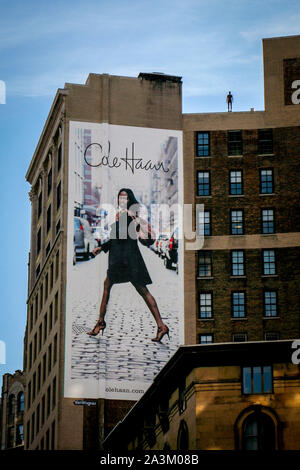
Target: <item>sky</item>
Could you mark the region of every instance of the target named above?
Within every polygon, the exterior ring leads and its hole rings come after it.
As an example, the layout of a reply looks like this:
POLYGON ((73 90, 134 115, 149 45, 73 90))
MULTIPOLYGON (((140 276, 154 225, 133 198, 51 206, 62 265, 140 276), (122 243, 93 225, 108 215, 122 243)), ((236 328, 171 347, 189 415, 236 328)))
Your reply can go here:
POLYGON ((183 80, 183 113, 226 112, 226 95, 230 89, 234 97, 233 111, 264 110, 263 87, 262 38, 300 34, 300 0, 228 0, 84 0, 0 0, 0 84, 6 84, 6 104, 0 104, 0 158, 1 172, 0 199, 2 206, 0 238, 2 253, 0 268, 1 292, 0 327, 0 345, 6 344, 6 364, 0 364, 0 376, 23 368, 23 341, 26 323, 27 267, 30 242, 30 204, 28 194, 30 186, 25 180, 25 175, 58 87, 63 88, 65 82, 84 84, 89 73, 105 73, 135 77, 141 72, 160 72, 181 76, 183 80))

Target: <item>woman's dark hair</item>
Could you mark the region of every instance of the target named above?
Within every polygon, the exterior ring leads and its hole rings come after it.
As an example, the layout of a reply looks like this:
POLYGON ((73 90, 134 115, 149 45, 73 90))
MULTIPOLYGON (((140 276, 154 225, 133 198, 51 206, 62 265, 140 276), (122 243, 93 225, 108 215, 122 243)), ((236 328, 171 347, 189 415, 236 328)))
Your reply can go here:
POLYGON ((133 204, 137 204, 140 205, 140 204, 135 197, 134 194, 132 190, 128 188, 123 188, 119 191, 117 200, 119 204, 119 199, 120 193, 124 191, 125 192, 127 193, 128 197, 127 205, 127 209, 131 209, 130 208, 133 204))

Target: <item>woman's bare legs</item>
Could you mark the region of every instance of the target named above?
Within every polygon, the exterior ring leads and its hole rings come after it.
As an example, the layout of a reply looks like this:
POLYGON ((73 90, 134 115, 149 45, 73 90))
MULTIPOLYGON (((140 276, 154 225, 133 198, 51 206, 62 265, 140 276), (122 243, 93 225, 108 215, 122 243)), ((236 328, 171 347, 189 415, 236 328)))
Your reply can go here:
POLYGON ((156 338, 151 339, 154 341, 160 341, 165 334, 169 335, 169 331, 168 327, 164 324, 162 319, 155 299, 148 289, 145 285, 134 285, 134 286, 138 293, 142 296, 151 312, 157 324, 158 329, 156 338))
POLYGON ((99 318, 94 328, 90 332, 86 333, 92 336, 93 336, 97 335, 100 331, 105 329, 106 325, 104 319, 106 312, 106 308, 109 300, 111 288, 113 284, 107 276, 104 282, 102 298, 100 306, 99 314, 99 318))

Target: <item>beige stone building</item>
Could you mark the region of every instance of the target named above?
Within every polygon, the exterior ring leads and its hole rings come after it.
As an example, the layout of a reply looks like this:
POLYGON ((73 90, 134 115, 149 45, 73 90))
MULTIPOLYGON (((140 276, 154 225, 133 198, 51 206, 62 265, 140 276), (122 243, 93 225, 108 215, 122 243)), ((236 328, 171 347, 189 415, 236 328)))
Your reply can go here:
MULTIPOLYGON (((25 449, 75 449, 100 448, 103 440, 135 402, 98 399, 96 407, 74 406, 74 398, 64 398, 65 299, 66 278, 69 130, 69 121, 102 123, 183 131, 184 204, 204 204, 204 216, 196 226, 206 235, 203 250, 184 252, 185 344, 204 342, 259 341, 270 339, 287 339, 299 336, 299 274, 295 267, 295 257, 299 256, 299 219, 298 215, 299 187, 300 109, 298 95, 300 36, 264 40, 265 111, 200 114, 182 114, 181 78, 159 74, 141 74, 136 78, 91 74, 84 85, 68 84, 57 92, 25 178, 31 184, 30 197, 32 208, 27 322, 24 345, 24 370, 26 377, 24 440, 25 449)), ((234 382, 238 381, 237 368, 225 369, 234 382)), ((78 194, 78 208, 87 203, 78 194)), ((165 196, 172 199, 171 181, 165 196)), ((195 434, 192 445, 198 445, 195 434)), ((174 174, 173 184, 179 176, 174 174)), ((78 180, 83 176, 78 170, 78 180)))
POLYGON ((155 379, 152 385, 121 422, 117 425, 104 442, 104 446, 107 451, 148 450, 270 450, 300 450, 300 421, 299 402, 300 380, 299 366, 292 363, 292 341, 281 341, 238 343, 228 343, 208 345, 181 346, 155 379))
POLYGON ((0 410, 0 415, 1 421, 0 426, 1 450, 12 449, 24 449, 24 406, 25 376, 23 372, 18 370, 13 374, 3 374, 2 384, 0 410))

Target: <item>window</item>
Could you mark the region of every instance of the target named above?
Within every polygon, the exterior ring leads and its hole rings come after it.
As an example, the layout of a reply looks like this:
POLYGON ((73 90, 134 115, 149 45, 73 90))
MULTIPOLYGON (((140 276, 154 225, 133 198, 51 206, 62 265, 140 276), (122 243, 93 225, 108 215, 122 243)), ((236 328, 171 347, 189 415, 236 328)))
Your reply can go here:
POLYGON ((41 248, 41 227, 40 227, 37 234, 37 256, 40 252, 41 248))
POLYGON ((51 409, 51 386, 49 385, 47 389, 47 417, 49 416, 51 409))
POLYGON ((55 265, 55 279, 57 279, 59 274, 59 252, 58 250, 56 254, 55 265))
POLYGON ((41 362, 38 367, 37 378, 37 392, 39 392, 41 385, 41 362))
POLYGON ((241 210, 231 210, 230 215, 231 213, 231 234, 234 235, 239 235, 244 233, 244 222, 243 211, 241 210))
POLYGON ((38 218, 39 218, 42 212, 42 192, 41 192, 38 197, 38 218))
POLYGON ((273 130, 271 129, 259 129, 258 132, 258 153, 259 155, 268 154, 273 154, 273 130))
POLYGON ((263 194, 270 194, 274 192, 274 184, 273 169, 261 169, 260 172, 260 193, 263 194))
POLYGON ((35 413, 33 413, 31 417, 31 443, 33 442, 35 434, 35 413))
POLYGON ((18 425, 17 424, 16 431, 16 445, 21 445, 23 443, 24 437, 24 433, 23 429, 24 429, 22 424, 18 425))
POLYGON ((27 403, 27 409, 29 409, 31 404, 31 380, 28 385, 27 403))
POLYGON ((45 446, 45 450, 49 450, 50 434, 50 430, 48 429, 46 433, 45 446))
POLYGON ((57 360, 57 333, 54 338, 54 344, 53 359, 53 364, 55 364, 57 360))
POLYGON ((34 321, 33 312, 33 304, 31 304, 30 309, 30 331, 32 330, 34 321))
POLYGON ((232 337, 232 341, 235 342, 246 342, 247 340, 247 333, 233 333, 232 337))
POLYGON ((60 207, 61 203, 61 183, 60 181, 57 187, 57 211, 60 207))
POLYGON ((41 351, 42 345, 42 322, 39 326, 39 352, 41 351))
POLYGON ((232 314, 233 318, 242 318, 246 316, 245 303, 245 292, 232 292, 232 314))
POLYGON ((210 156, 210 136, 209 132, 198 132, 197 135, 197 157, 201 157, 210 156))
POLYGON ((48 196, 50 195, 52 188, 52 170, 51 168, 48 174, 47 181, 48 196))
POLYGON ((51 427, 51 449, 54 450, 55 448, 55 421, 53 421, 51 427))
POLYGON ((49 309, 49 332, 51 331, 53 322, 53 303, 51 303, 49 309))
POLYGON ((47 233, 48 233, 51 227, 51 205, 50 205, 47 210, 47 233))
POLYGON ((14 413, 14 395, 11 394, 9 397, 8 402, 8 414, 11 415, 14 413))
POLYGON ((11 448, 14 447, 14 427, 9 427, 7 430, 7 448, 11 448))
POLYGON ((274 423, 270 416, 264 413, 260 412, 254 412, 248 416, 245 420, 243 424, 243 432, 242 436, 243 450, 259 450, 263 451, 270 450, 268 451, 275 450, 275 432, 274 423))
POLYGON ((276 317, 277 315, 277 292, 275 291, 265 291, 264 294, 264 315, 267 317, 276 317))
POLYGON ((50 251, 50 245, 51 247, 50 243, 51 242, 49 242, 46 248, 46 257, 47 257, 50 251))
POLYGON ((189 436, 188 429, 187 425, 185 421, 181 421, 180 424, 177 439, 177 449, 182 451, 186 451, 189 450, 189 436))
POLYGON ((198 171, 197 174, 197 195, 200 196, 206 196, 210 195, 210 172, 208 171, 198 171))
POLYGON ((26 426, 27 431, 26 438, 26 445, 27 449, 29 448, 30 438, 30 422, 28 419, 27 424, 27 428, 26 426))
POLYGON ((210 211, 202 211, 198 212, 198 234, 203 236, 210 236, 211 234, 211 216, 210 211))
POLYGON ((50 266, 50 289, 54 288, 53 287, 54 273, 53 261, 50 266))
POLYGON ((45 421, 45 394, 42 398, 41 414, 41 425, 43 425, 45 421))
POLYGON ((204 335, 200 334, 199 337, 199 343, 202 344, 209 344, 213 343, 213 335, 211 334, 204 335))
POLYGON ((52 391, 52 408, 53 410, 56 405, 56 378, 55 376, 53 380, 52 391))
POLYGON ((43 382, 45 382, 47 373, 46 365, 47 363, 46 356, 46 352, 43 357, 43 382))
POLYGON ((50 374, 52 367, 52 344, 50 344, 48 348, 48 375, 50 374))
POLYGON ((58 310, 59 306, 58 299, 59 301, 58 296, 58 291, 55 295, 54 308, 54 321, 55 323, 58 317, 58 310))
POLYGON ((57 166, 58 172, 61 168, 62 160, 62 146, 60 143, 58 150, 58 159, 57 166))
POLYGON ((178 388, 179 393, 178 406, 180 415, 186 408, 186 404, 187 406, 185 394, 186 386, 186 378, 184 377, 182 377, 179 384, 179 390, 178 388))
POLYGON ((212 255, 211 251, 199 251, 198 254, 198 276, 201 277, 211 277, 212 275, 212 255))
POLYGON ((240 250, 236 250, 238 251, 232 251, 231 254, 231 272, 232 276, 244 276, 245 272, 244 261, 244 251, 240 250))
POLYGON ((36 432, 38 433, 40 429, 40 404, 38 404, 36 412, 36 432))
POLYGON ((48 329, 47 322, 47 311, 44 316, 44 342, 46 341, 47 335, 47 327, 48 329))
POLYGON ((17 412, 21 412, 24 411, 24 394, 23 392, 19 392, 18 396, 17 397, 17 412))
POLYGON ((45 277, 45 301, 48 297, 48 272, 45 277))
POLYGON ((242 171, 240 170, 231 170, 230 173, 230 195, 239 195, 243 194, 243 188, 242 175, 242 171))
POLYGON ((39 295, 40 301, 40 311, 42 310, 43 306, 43 284, 41 284, 40 289, 40 297, 39 295))
POLYGON ((32 400, 34 403, 34 401, 36 397, 36 372, 34 372, 32 382, 32 400))
POLYGON ((56 225, 56 236, 58 234, 60 230, 61 224, 60 220, 59 220, 56 225))
POLYGON ((29 348, 29 370, 32 366, 32 343, 31 341, 29 348))
POLYGON ((229 156, 242 155, 243 153, 242 130, 237 130, 235 131, 228 131, 228 154, 229 156))
POLYGON ((38 292, 35 298, 35 320, 37 320, 39 312, 38 303, 38 292))
POLYGON ((33 363, 36 359, 37 355, 37 334, 36 332, 34 336, 33 351, 33 363))
POLYGON ((36 269, 36 279, 37 279, 40 273, 40 263, 36 269))
POLYGON ((275 232, 274 223, 274 210, 272 209, 262 209, 262 233, 265 234, 273 233, 275 232))
POLYGON ((275 250, 269 250, 265 249, 264 251, 263 249, 263 274, 266 275, 275 275, 276 273, 276 265, 275 254, 275 250))
POLYGON ((203 292, 199 293, 199 317, 200 319, 207 318, 212 318, 212 293, 210 292, 203 292))
POLYGON ((265 340, 267 341, 271 341, 278 340, 280 339, 280 335, 279 332, 266 332, 264 336, 265 336, 265 340))
POLYGON ((254 366, 252 367, 243 367, 243 394, 268 393, 272 393, 272 387, 273 389, 272 380, 273 380, 272 373, 272 366, 254 366))

